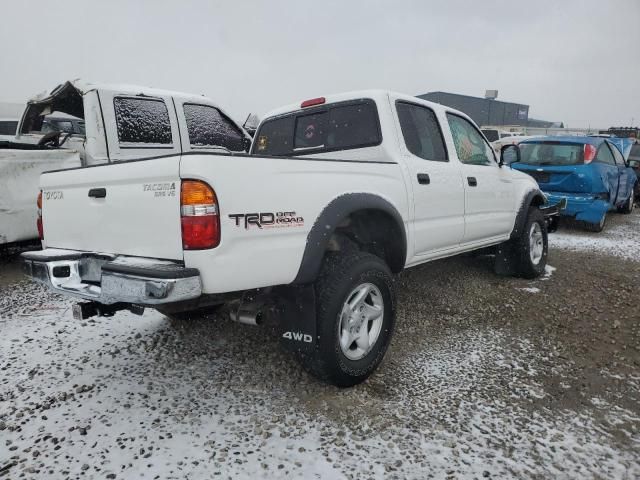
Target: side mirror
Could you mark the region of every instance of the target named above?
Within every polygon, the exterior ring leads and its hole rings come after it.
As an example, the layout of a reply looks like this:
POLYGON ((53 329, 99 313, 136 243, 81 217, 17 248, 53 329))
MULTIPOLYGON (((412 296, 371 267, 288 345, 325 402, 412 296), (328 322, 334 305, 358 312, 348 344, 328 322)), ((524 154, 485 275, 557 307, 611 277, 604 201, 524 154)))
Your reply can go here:
POLYGON ((521 154, 519 146, 514 144, 509 144, 501 147, 500 156, 499 166, 501 167, 506 164, 507 165, 514 163, 520 162, 521 158, 521 154))

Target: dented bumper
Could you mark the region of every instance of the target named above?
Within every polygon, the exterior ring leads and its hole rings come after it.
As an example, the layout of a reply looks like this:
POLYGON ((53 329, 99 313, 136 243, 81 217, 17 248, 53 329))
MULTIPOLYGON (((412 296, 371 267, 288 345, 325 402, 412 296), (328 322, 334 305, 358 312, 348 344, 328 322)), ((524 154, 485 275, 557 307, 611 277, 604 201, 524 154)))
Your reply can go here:
POLYGON ((38 252, 27 252, 22 254, 24 273, 37 281, 46 285, 54 291, 81 299, 94 301, 107 305, 119 303, 128 303, 151 306, 172 303, 197 298, 203 293, 198 269, 187 268, 177 263, 158 260, 53 249, 46 249, 38 252))

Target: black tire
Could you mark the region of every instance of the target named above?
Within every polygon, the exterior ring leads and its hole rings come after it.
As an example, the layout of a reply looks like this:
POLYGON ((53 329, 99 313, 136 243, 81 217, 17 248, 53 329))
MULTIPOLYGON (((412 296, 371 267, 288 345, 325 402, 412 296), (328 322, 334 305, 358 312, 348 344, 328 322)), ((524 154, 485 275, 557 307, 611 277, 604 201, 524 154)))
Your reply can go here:
POLYGON ((310 373, 322 380, 340 387, 350 387, 362 382, 373 373, 383 359, 390 342, 395 324, 395 294, 392 275, 387 265, 379 258, 369 253, 352 252, 350 253, 328 253, 325 259, 319 276, 315 284, 318 339, 314 354, 301 354, 302 364, 310 373), (373 284, 377 289, 383 303, 382 307, 383 313, 380 331, 371 348, 362 358, 353 360, 344 355, 340 342, 341 314, 343 307, 355 289, 364 284, 373 284))
POLYGON ((601 222, 595 223, 585 222, 584 225, 585 229, 589 231, 599 233, 603 231, 606 225, 607 215, 607 213, 604 213, 600 221, 601 222))
POLYGON ((625 203, 624 205, 618 208, 618 212, 624 214, 630 214, 633 212, 635 205, 635 188, 631 193, 629 198, 625 203))
POLYGON ((519 233, 518 237, 511 240, 505 244, 500 245, 496 257, 496 264, 495 269, 497 274, 510 275, 532 279, 539 277, 544 273, 547 262, 548 250, 548 237, 547 226, 542 212, 536 207, 530 207, 528 211, 527 218, 524 227, 519 233), (531 253, 532 247, 530 240, 530 235, 535 224, 541 237, 542 246, 541 254, 535 261, 531 253))

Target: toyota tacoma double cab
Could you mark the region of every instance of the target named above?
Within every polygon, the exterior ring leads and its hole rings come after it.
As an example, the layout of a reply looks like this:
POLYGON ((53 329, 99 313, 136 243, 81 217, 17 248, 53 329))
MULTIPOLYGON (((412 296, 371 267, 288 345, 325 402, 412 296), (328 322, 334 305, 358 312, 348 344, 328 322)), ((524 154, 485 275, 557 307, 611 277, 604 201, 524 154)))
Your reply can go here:
MULTIPOLYGON (((549 206, 533 177, 504 166, 471 118, 458 111, 410 96, 382 91, 361 91, 311 99, 273 111, 259 124, 249 153, 191 151, 164 155, 157 150, 148 158, 48 172, 41 176, 39 201, 44 250, 23 254, 25 272, 58 292, 83 300, 74 306, 75 317, 107 316, 124 309, 139 313, 148 306, 171 316, 188 317, 226 303, 234 320, 255 325, 265 316, 278 319, 282 343, 295 351, 308 371, 338 386, 351 386, 365 380, 381 362, 394 331, 396 304, 393 275, 418 264, 474 250, 495 248, 497 273, 534 278, 543 273, 547 258, 547 234, 559 207, 549 206)), ((122 146, 130 139, 118 134, 122 146)))

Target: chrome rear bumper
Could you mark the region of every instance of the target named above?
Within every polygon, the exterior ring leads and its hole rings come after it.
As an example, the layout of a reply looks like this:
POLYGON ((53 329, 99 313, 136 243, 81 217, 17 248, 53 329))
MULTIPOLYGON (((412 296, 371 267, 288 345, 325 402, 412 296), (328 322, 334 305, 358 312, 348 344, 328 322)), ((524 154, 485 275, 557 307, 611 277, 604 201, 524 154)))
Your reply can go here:
POLYGON ((202 294, 201 278, 197 269, 186 268, 178 263, 152 259, 111 255, 55 249, 46 249, 38 252, 27 252, 22 254, 24 273, 39 282, 46 284, 54 291, 71 296, 104 304, 127 303, 150 306, 170 303, 197 298, 202 294))

